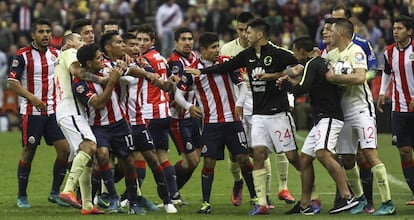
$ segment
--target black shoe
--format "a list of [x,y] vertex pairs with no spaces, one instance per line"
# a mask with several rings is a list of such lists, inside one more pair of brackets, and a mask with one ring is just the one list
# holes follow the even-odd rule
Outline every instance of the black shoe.
[[340,212],[348,210],[352,208],[357,205],[358,205],[359,201],[353,196],[349,199],[343,198],[334,204],[334,206],[330,211],[329,209],[329,214],[333,214],[340,213]]
[[284,213],[287,215],[292,215],[296,214],[309,215],[314,215],[313,209],[311,205],[305,208],[302,208],[300,205],[300,201],[298,201],[296,205],[291,209],[288,211]]

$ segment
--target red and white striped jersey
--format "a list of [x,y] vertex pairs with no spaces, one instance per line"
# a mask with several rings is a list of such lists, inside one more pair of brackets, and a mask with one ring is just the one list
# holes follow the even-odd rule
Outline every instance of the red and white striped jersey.
[[[171,113],[170,112],[168,97],[168,93],[162,90],[153,84],[149,83],[145,80],[147,86],[143,89],[142,93],[143,97],[143,117],[146,119],[160,119],[170,117]],[[168,65],[166,59],[154,48],[150,48],[150,50],[142,56],[149,64],[161,80],[167,80],[169,73]]]
[[[110,125],[115,123],[127,117],[119,96],[115,89],[112,92],[111,97],[104,108],[100,110],[98,110],[89,105],[88,103],[91,98],[96,95],[101,95],[103,92],[105,87],[103,85],[96,83],[83,81],[76,77],[74,79],[74,93],[77,98],[86,106],[86,110],[88,117],[89,124],[92,126],[99,126]],[[109,72],[112,67],[112,63],[109,59],[104,61],[105,68],[95,74],[101,76],[108,76]]]
[[[193,89],[198,102],[204,113],[204,117],[203,119],[205,123],[216,123],[233,122],[237,120],[235,116],[235,111],[236,97],[234,88],[234,84],[244,83],[244,82],[238,70],[229,74],[226,73],[222,74],[204,74],[196,77],[185,72],[181,79],[177,85],[177,89],[184,91],[191,89]],[[201,68],[205,68],[213,65],[213,63],[205,60],[200,60]],[[224,56],[218,56],[216,63],[221,63],[231,58]]]
[[120,78],[120,87],[121,101],[125,109],[127,118],[131,125],[141,125],[145,123],[143,116],[142,109],[144,99],[142,91],[145,85],[145,88],[149,84],[147,80],[142,78],[137,78],[130,76],[124,76]]
[[[186,67],[195,68],[199,68],[200,59],[198,54],[196,52],[192,51],[188,57],[188,58],[184,57],[182,54],[175,50],[174,50],[168,60],[168,64],[172,75],[177,75],[181,78],[185,72],[184,69]],[[183,119],[190,118],[190,114],[189,111],[178,107],[178,109],[171,105],[174,101],[174,95],[169,97],[170,105],[171,117],[177,119]],[[189,102],[195,104],[196,100],[193,90],[188,90],[184,98]]]
[[20,82],[23,87],[40,99],[47,105],[45,112],[41,112],[36,109],[28,99],[21,97],[19,102],[20,114],[27,115],[43,115],[55,113],[56,107],[56,98],[54,80],[54,68],[59,52],[56,48],[50,47],[45,51],[39,51],[33,44],[18,50],[13,60],[8,78],[8,80],[15,80]]
[[392,111],[399,112],[413,112],[413,110],[409,110],[409,104],[414,96],[414,42],[412,39],[411,42],[407,47],[402,49],[398,48],[396,43],[390,45],[386,47],[384,54],[385,58],[385,67],[384,74],[392,74],[392,83],[393,87],[392,96]]

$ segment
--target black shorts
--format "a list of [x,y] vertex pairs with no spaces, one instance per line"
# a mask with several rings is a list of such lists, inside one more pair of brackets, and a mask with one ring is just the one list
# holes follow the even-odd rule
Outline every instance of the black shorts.
[[396,143],[397,147],[411,146],[412,148],[414,145],[414,113],[408,112],[392,112],[392,129],[393,133],[396,137]]
[[176,147],[179,154],[183,153],[188,154],[194,151],[201,146],[200,141],[201,132],[200,121],[197,119],[190,118],[186,119],[171,119],[171,132],[170,134],[174,142]]
[[40,143],[41,138],[44,137],[45,141],[47,145],[53,145],[54,142],[60,140],[65,139],[65,138],[61,130],[57,124],[56,117],[55,113],[50,115],[20,115],[20,123],[22,135],[22,142],[23,146],[32,147],[37,147]]
[[168,151],[169,147],[169,134],[171,122],[171,120],[168,116],[168,118],[158,119],[154,119],[146,120],[147,126],[148,129],[151,135],[154,142],[155,147],[158,149],[162,149]]
[[246,135],[241,121],[236,122],[220,123],[211,123],[205,124],[201,138],[202,150],[202,156],[207,157],[213,158],[217,160],[224,160],[224,149],[226,145],[233,157],[239,154],[248,154],[247,143]]
[[134,141],[135,150],[142,152],[147,150],[151,150],[155,149],[154,142],[149,131],[146,126],[146,125],[142,124],[144,125],[133,125],[132,128],[132,133]]
[[91,128],[96,138],[97,142],[97,148],[105,147],[116,156],[120,158],[125,158],[132,153],[135,149],[132,132],[130,125],[123,119],[111,125],[101,126],[92,126]]

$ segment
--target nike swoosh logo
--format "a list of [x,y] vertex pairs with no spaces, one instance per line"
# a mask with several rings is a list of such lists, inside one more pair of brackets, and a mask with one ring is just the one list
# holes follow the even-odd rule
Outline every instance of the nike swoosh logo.
[[249,59],[249,62],[255,62],[257,60],[253,59]]

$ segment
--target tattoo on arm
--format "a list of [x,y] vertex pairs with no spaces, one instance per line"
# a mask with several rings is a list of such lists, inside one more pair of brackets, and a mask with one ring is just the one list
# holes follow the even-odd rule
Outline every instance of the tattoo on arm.
[[98,75],[93,74],[82,68],[80,74],[79,73],[79,78],[86,81],[97,83],[101,83],[102,81],[101,77],[97,76]]

